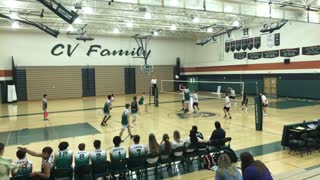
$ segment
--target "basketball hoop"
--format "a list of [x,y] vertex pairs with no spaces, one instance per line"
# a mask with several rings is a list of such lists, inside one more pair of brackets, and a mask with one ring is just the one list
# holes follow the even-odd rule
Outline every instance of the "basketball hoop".
[[146,65],[141,65],[141,72],[142,74],[146,74],[150,75],[150,74],[154,73],[154,66],[153,65],[149,65],[145,64]]

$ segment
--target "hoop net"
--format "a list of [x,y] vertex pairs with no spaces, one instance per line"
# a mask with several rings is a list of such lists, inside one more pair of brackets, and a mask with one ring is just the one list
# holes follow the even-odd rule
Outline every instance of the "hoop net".
[[153,65],[149,65],[145,64],[146,65],[141,65],[141,73],[144,74],[148,74],[149,75],[154,73],[154,66]]

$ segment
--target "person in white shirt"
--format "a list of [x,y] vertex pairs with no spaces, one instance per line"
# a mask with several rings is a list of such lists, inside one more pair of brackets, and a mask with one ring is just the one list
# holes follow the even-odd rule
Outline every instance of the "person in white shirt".
[[58,147],[59,149],[59,151],[55,153],[54,163],[55,167],[55,168],[59,168],[64,169],[70,168],[72,167],[73,157],[73,153],[72,151],[68,149],[69,145],[68,142],[64,141],[62,142],[60,142]]
[[12,175],[15,176],[29,176],[32,172],[33,169],[32,162],[26,158],[26,152],[21,150],[18,150],[16,153],[16,155],[18,159],[15,163],[16,165],[20,166],[21,164],[25,164],[20,168],[19,168],[17,172],[13,171],[12,170]]
[[235,99],[236,93],[235,95],[235,90],[231,88],[230,89],[230,97],[228,98],[233,99]]
[[113,160],[117,161],[126,159],[126,149],[122,147],[120,147],[121,139],[121,137],[119,136],[115,136],[113,139],[114,147],[110,149],[109,154],[110,154],[111,164]]
[[99,140],[95,140],[93,144],[95,149],[94,151],[90,152],[90,159],[92,164],[94,164],[102,161],[106,161],[107,160],[106,155],[106,151],[101,149],[101,141]]
[[133,139],[134,143],[135,144],[130,145],[129,148],[129,155],[130,159],[131,157],[135,157],[144,156],[146,153],[146,146],[142,144],[140,144],[140,136],[138,135],[134,135]]
[[196,107],[199,113],[200,111],[199,107],[198,103],[199,103],[197,91],[195,90],[193,94],[192,95],[193,102],[192,106],[193,106],[194,113],[198,113],[197,112],[195,108]]
[[[179,147],[184,146],[184,142],[181,137],[180,134],[181,133],[177,130],[175,130],[173,134],[173,139],[174,139],[172,143],[172,148],[173,150]],[[176,153],[175,151],[174,156],[180,156],[184,153],[182,152],[178,152]]]
[[75,154],[75,167],[76,169],[80,167],[89,166],[90,161],[90,157],[89,152],[88,153],[85,149],[85,145],[84,143],[80,143],[78,146],[79,151]]
[[225,100],[225,104],[223,109],[224,111],[224,115],[225,113],[224,118],[227,118],[227,113],[229,115],[229,119],[232,119],[230,112],[231,102],[230,104],[230,99],[227,93],[225,93],[225,97],[226,95]]
[[151,78],[152,92],[152,96],[156,95],[155,94],[155,90],[157,87],[157,80],[155,76],[153,76],[152,80]]
[[267,115],[267,112],[268,100],[264,94],[262,93],[260,93],[262,104],[263,109],[264,113],[264,115]]

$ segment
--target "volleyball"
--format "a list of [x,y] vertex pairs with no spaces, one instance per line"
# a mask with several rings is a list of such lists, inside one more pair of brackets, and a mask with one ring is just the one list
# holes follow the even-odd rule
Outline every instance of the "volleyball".
[[175,79],[179,79],[179,75],[175,75]]

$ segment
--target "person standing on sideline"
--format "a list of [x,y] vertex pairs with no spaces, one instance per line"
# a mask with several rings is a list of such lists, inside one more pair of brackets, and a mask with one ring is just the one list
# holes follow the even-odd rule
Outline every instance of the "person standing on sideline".
[[248,108],[248,98],[247,94],[243,92],[243,96],[241,106],[241,110],[244,110],[244,105],[247,112],[248,109],[247,106]]
[[136,125],[137,118],[138,114],[139,108],[137,100],[137,97],[135,96],[134,95],[133,100],[131,103],[131,112],[133,116],[133,118],[132,125]]
[[225,105],[223,109],[224,111],[224,115],[225,113],[224,118],[227,118],[227,113],[229,115],[229,119],[232,119],[230,112],[229,113],[231,105],[229,95],[228,97],[228,93],[225,93]]
[[198,103],[199,103],[197,91],[195,90],[193,94],[192,93],[193,102],[193,106],[192,104],[194,112],[194,113],[198,113],[197,112],[195,108],[196,107],[199,113],[200,111],[199,107]]
[[155,96],[155,90],[157,87],[157,80],[155,76],[153,76],[152,80],[151,78],[152,92],[152,96]]
[[44,119],[42,120],[48,120],[48,113],[47,109],[48,107],[47,94],[44,94],[43,96],[42,103],[43,115]]
[[267,115],[267,112],[268,100],[264,94],[262,93],[260,93],[262,104],[263,109],[264,113],[264,115]]
[[104,114],[104,118],[102,120],[101,124],[99,125],[104,126],[109,123],[108,122],[108,121],[111,117],[110,112],[111,106],[111,102],[112,96],[110,95],[109,94],[106,102],[105,102],[103,110]]
[[142,95],[139,100],[138,103],[140,106],[144,106],[145,108],[145,112],[149,112],[147,110],[147,104],[144,103],[145,97],[145,92],[143,92]]
[[188,110],[190,98],[190,91],[187,86],[186,84],[185,86],[181,84],[180,83],[179,90],[183,92],[184,102],[184,113],[186,113],[190,110]]
[[119,135],[120,137],[121,138],[123,134],[123,132],[127,129],[128,129],[128,133],[131,138],[133,137],[131,133],[131,127],[129,122],[130,112],[129,110],[130,104],[126,104],[125,107],[125,109],[123,113],[122,114],[121,120],[122,128]]

